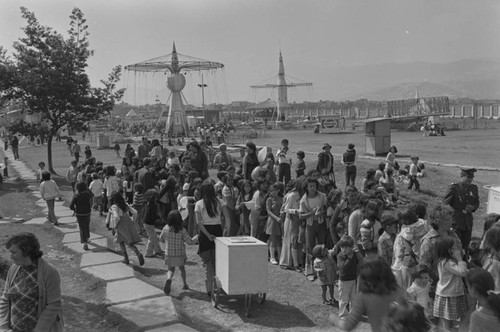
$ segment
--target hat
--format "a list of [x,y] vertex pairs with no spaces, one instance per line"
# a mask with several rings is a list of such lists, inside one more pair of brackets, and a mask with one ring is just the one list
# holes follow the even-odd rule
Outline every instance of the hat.
[[461,176],[474,177],[474,173],[478,171],[474,168],[470,168],[468,169],[462,168],[461,171]]
[[228,146],[224,143],[221,143],[219,146],[219,148],[223,146],[226,147]]
[[355,145],[351,143],[348,144],[348,149],[350,150],[354,149]]
[[330,147],[331,149],[331,145],[328,143],[324,143],[323,149],[327,147]]
[[190,185],[188,184],[190,183],[185,183],[183,186],[183,191],[185,191],[189,190]]

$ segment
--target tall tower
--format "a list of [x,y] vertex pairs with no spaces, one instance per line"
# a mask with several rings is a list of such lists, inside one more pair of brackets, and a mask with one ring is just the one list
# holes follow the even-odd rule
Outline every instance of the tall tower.
[[279,65],[277,83],[273,84],[254,85],[250,87],[254,89],[269,88],[277,88],[277,126],[279,121],[282,121],[282,116],[284,116],[284,120],[287,120],[290,107],[288,103],[288,87],[312,86],[312,83],[307,82],[303,83],[287,83],[285,75],[284,64],[282,54],[280,50],[279,55]]

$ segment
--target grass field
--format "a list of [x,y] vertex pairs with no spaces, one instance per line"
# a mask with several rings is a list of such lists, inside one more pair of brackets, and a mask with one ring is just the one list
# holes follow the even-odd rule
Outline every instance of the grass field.
[[[180,278],[177,272],[172,285],[172,298],[180,316],[185,324],[202,331],[315,331],[327,328],[327,317],[333,308],[322,304],[319,285],[308,281],[299,273],[283,270],[276,266],[269,265],[269,291],[264,306],[253,302],[252,318],[245,318],[243,307],[243,296],[223,296],[219,310],[212,307],[205,293],[202,264],[196,253],[197,246],[188,246],[187,250],[189,261],[187,267],[188,282],[192,290],[182,292]],[[392,132],[392,144],[398,146],[399,153],[397,159],[402,166],[409,160],[409,156],[415,154],[427,163],[426,176],[420,180],[423,193],[409,192],[404,185],[400,187],[401,195],[409,200],[418,198],[426,201],[431,207],[438,204],[448,185],[459,179],[459,169],[455,166],[442,166],[443,164],[473,166],[480,168],[494,168],[498,166],[500,129],[451,131],[446,137],[423,137],[418,133]],[[296,131],[272,130],[267,132],[267,137],[253,140],[259,146],[270,146],[275,151],[282,138],[288,138],[292,151],[305,150],[307,168],[315,167],[317,154],[325,142],[331,143],[333,154],[341,154],[350,142],[355,144],[359,155],[357,185],[368,168],[375,168],[382,158],[364,155],[364,135],[359,131],[327,135],[316,135],[304,130]],[[27,218],[38,216],[41,212],[34,209],[23,189],[16,191],[19,185],[14,183],[8,195],[0,191],[3,211]],[[487,190],[482,187],[486,185],[500,184],[500,171],[478,171],[475,181],[479,188],[481,203],[480,208],[475,214],[474,234],[479,237],[482,233],[482,220],[486,213]],[[147,259],[145,266],[135,268],[136,276],[161,289],[165,281],[166,270],[161,259]],[[55,143],[53,147],[54,155],[54,167],[59,175],[64,175],[72,158],[63,143]],[[46,161],[46,147],[27,147],[19,149],[21,157],[35,170],[39,161]],[[105,163],[120,166],[121,161],[112,150],[98,150],[93,148],[94,156]],[[92,232],[109,235],[105,229],[101,217],[92,216]],[[336,155],[335,168],[339,187],[344,188],[343,170]],[[71,325],[76,315],[69,315],[70,322],[68,331],[82,331],[76,321]],[[68,201],[71,195],[70,187],[58,179]],[[69,292],[74,282],[68,278],[66,288]],[[134,327],[123,325],[123,331],[132,331]],[[21,201],[28,201],[22,205],[15,205]],[[126,324],[117,319],[116,324]],[[90,291],[99,294],[99,289]],[[106,318],[97,315],[105,322]],[[75,255],[74,262],[80,258]],[[86,142],[81,142],[82,149]],[[49,237],[46,241],[54,241]],[[0,253],[5,257],[5,251]]]

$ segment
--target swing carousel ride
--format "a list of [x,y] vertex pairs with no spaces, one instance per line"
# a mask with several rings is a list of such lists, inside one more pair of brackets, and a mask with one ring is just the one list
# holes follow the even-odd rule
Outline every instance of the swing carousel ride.
[[276,120],[276,127],[281,127],[285,129],[289,129],[293,127],[293,123],[290,119],[290,112],[291,108],[288,102],[288,88],[305,87],[312,87],[312,83],[308,82],[293,82],[287,81],[287,77],[285,77],[285,73],[282,54],[280,50],[279,55],[279,68],[278,75],[276,83],[271,83],[254,85],[250,86],[253,90],[260,89],[270,89],[277,90],[276,117],[274,117],[274,111],[272,118]]
[[[135,95],[139,87],[143,89],[148,93],[157,89],[156,92],[161,94],[166,89],[159,90],[158,83],[164,84],[164,76],[166,76],[166,84],[170,93],[167,99],[167,104],[169,105],[168,114],[165,120],[165,131],[171,136],[190,136],[190,128],[185,109],[188,104],[182,91],[186,86],[186,76],[191,72],[214,72],[225,67],[222,63],[209,61],[181,54],[176,51],[175,42],[173,44],[172,53],[126,66],[124,68],[126,72],[134,73],[134,77],[133,90]],[[207,85],[203,83],[201,86],[203,90]],[[163,117],[163,111],[158,121],[159,122]],[[145,84],[140,86],[140,80]],[[204,100],[204,91],[202,91],[203,97]],[[158,96],[156,102],[159,103]],[[136,75],[144,75],[139,77]]]

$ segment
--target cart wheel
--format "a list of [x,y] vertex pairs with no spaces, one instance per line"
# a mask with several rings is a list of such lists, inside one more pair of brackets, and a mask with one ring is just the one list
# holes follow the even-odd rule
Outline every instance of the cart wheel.
[[245,304],[245,315],[248,319],[249,315],[250,309],[251,304],[252,294],[247,294],[249,293],[245,294],[245,300],[244,298]]
[[213,307],[217,308],[219,300],[220,294],[220,289],[218,285],[218,280],[216,276],[214,276],[212,280],[211,295],[211,302],[213,306]]
[[257,301],[259,304],[263,304],[265,302],[266,298],[266,293],[258,293],[257,296]]

